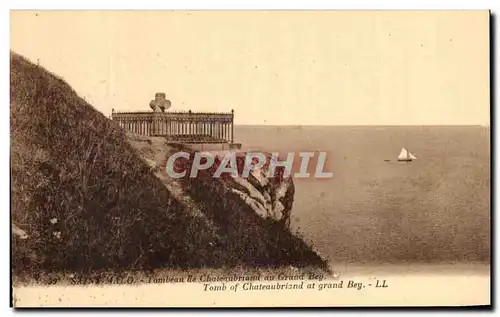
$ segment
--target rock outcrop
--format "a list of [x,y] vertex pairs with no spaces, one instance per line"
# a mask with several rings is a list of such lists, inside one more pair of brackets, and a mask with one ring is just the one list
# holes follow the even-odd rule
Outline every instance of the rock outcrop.
[[286,229],[290,229],[290,220],[294,197],[295,189],[292,177],[286,178],[268,178],[267,173],[270,164],[266,164],[262,169],[250,172],[249,177],[245,178],[240,177],[233,179],[232,187],[232,191],[236,193],[240,196],[244,203],[248,204],[258,215],[264,218],[270,218],[278,222]]
[[[219,186],[224,186],[241,198],[241,203],[247,205],[260,217],[264,219],[270,219],[277,222],[285,229],[290,229],[290,220],[293,204],[295,189],[292,177],[283,177],[283,167],[277,167],[273,177],[268,176],[271,154],[267,154],[266,162],[261,168],[250,171],[248,177],[241,177],[247,152],[233,152],[236,158],[238,177],[232,177],[228,174],[222,174],[219,181],[213,177],[215,171],[219,167],[223,156],[230,151],[215,152],[203,151],[203,153],[211,155],[215,158],[214,164],[200,177],[207,178],[212,177],[212,181]],[[173,144],[169,145],[164,139],[156,137],[149,137],[135,134],[127,133],[128,138],[133,146],[139,151],[140,155],[149,166],[155,171],[157,176],[165,181],[166,186],[180,186],[187,181],[196,151],[187,145]],[[181,151],[191,153],[190,160],[180,159],[180,163],[176,166],[180,171],[184,170],[188,172],[185,180],[179,180],[168,176],[166,172],[166,160],[177,151]]]

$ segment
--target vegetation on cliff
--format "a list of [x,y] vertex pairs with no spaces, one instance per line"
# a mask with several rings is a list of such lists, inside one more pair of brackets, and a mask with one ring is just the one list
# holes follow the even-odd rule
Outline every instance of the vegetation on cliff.
[[71,87],[61,79],[15,53],[11,53],[11,105],[11,217],[16,229],[12,236],[12,262],[14,274],[20,275],[43,271],[71,271],[86,273],[97,270],[138,270],[162,268],[247,267],[311,266],[326,267],[325,261],[298,237],[274,223],[259,218],[224,187],[203,179],[193,180],[182,189],[201,206],[202,215],[197,214],[187,205],[175,197],[132,146],[121,129],[77,95]]

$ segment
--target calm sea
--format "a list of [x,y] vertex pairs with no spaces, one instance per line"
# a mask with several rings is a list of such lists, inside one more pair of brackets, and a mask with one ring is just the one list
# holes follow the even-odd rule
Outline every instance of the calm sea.
[[[284,152],[297,151],[327,151],[327,171],[333,172],[333,179],[295,179],[296,191],[292,216],[292,226],[324,256],[334,263],[411,263],[490,262],[490,128],[477,126],[456,126],[352,127],[236,126],[235,131],[235,141],[242,142],[244,150],[255,150]],[[410,163],[397,162],[397,158],[403,146],[418,158]]]

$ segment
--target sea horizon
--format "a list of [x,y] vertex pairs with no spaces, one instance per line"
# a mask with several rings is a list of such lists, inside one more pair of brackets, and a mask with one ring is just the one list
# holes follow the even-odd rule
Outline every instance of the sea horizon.
[[[293,229],[299,231],[333,266],[337,263],[431,263],[484,263],[490,260],[490,168],[491,134],[486,126],[312,126],[306,127],[265,125],[261,126],[237,125],[235,129],[235,142],[242,142],[242,151],[255,150],[285,153],[307,151],[325,151],[327,155],[325,172],[333,172],[333,177],[325,179],[294,179],[295,195],[291,215]],[[414,162],[402,164],[396,160],[402,148],[406,148],[418,158]]]

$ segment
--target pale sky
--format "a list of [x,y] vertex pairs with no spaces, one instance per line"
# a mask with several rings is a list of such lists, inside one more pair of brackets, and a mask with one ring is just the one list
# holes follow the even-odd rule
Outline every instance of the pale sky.
[[406,125],[489,124],[489,13],[485,11],[355,11],[291,11],[285,12],[243,11],[12,11],[11,16],[11,49],[64,78],[78,93],[107,116],[114,110],[150,110],[149,103],[156,92],[165,92],[172,103],[172,110],[215,111],[235,111],[235,124],[307,125]]

